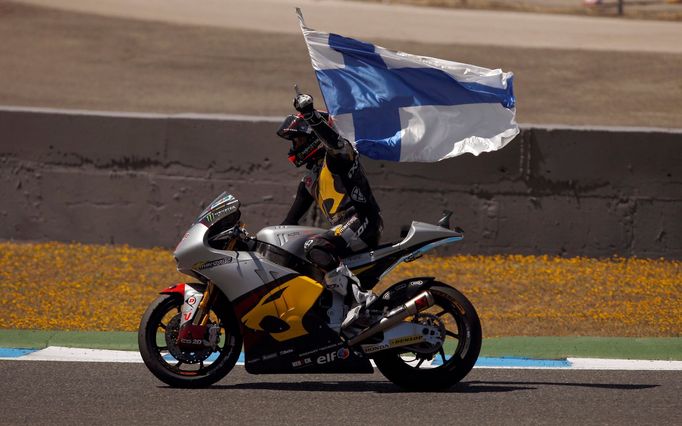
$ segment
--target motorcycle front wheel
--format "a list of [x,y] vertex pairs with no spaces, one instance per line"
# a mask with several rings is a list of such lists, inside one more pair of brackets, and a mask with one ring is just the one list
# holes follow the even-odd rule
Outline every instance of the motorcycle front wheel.
[[433,391],[447,389],[461,380],[471,371],[479,355],[482,339],[480,321],[474,307],[464,295],[455,289],[442,283],[436,283],[428,289],[434,298],[435,304],[430,308],[417,314],[412,321],[427,321],[431,324],[438,323],[442,328],[444,336],[443,345],[437,348],[406,347],[380,352],[374,355],[375,364],[384,376],[400,387],[413,391]]
[[224,297],[218,297],[209,314],[209,324],[217,329],[218,335],[215,348],[209,348],[193,351],[182,350],[175,344],[180,323],[181,307],[184,301],[179,294],[167,294],[159,297],[148,307],[142,318],[138,335],[139,349],[146,367],[159,379],[172,387],[191,388],[206,387],[225,377],[235,365],[241,352],[242,339],[238,322]]

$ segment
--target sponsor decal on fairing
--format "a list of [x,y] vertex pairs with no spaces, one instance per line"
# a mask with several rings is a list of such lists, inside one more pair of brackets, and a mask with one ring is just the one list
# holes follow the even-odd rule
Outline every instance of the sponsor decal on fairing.
[[391,347],[395,346],[404,345],[421,342],[423,340],[423,336],[419,335],[417,336],[409,336],[393,339],[388,342]]
[[232,263],[233,259],[230,255],[223,258],[210,261],[203,261],[195,263],[192,267],[193,270],[203,270],[208,269],[227,264]]
[[372,353],[387,349],[390,347],[389,344],[385,344],[381,343],[383,344],[369,345],[364,345],[362,346],[363,350],[366,354]]
[[344,360],[350,357],[350,351],[348,348],[344,347],[343,347],[339,349],[337,353],[337,357],[342,360]]
[[191,320],[195,313],[203,297],[203,293],[187,285],[185,287],[184,302],[181,308],[181,325]]
[[[293,361],[291,365],[295,368],[304,367],[313,364],[322,365],[335,362],[335,361],[348,359],[351,355],[350,351],[348,348],[341,346],[343,343],[335,343],[330,345],[299,354],[300,359]],[[319,353],[323,353],[317,356],[314,355]]]

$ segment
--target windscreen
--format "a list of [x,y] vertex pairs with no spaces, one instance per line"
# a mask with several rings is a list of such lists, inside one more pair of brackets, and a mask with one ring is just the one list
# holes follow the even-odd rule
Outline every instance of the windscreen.
[[196,218],[194,224],[201,223],[208,227],[222,218],[238,211],[240,203],[236,198],[226,192],[224,192],[210,203],[206,209]]

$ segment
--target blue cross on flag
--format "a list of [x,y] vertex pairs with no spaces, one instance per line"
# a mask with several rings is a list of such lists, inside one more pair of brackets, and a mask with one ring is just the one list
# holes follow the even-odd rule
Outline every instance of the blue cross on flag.
[[297,9],[301,27],[325,102],[341,135],[353,142],[360,153],[374,159],[398,161],[433,162],[467,153],[477,154],[501,149],[520,132],[515,120],[515,100],[513,92],[513,73],[493,70],[471,65],[393,51],[361,41],[334,34],[319,32],[306,27],[301,11]]

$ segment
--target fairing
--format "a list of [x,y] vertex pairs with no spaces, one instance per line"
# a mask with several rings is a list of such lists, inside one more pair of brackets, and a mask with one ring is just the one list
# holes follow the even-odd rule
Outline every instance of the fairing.
[[260,230],[256,236],[257,240],[279,247],[300,258],[305,258],[303,243],[313,235],[324,233],[328,230],[324,229],[304,226],[287,225],[289,226],[276,226],[266,227]]
[[[391,244],[387,244],[355,254],[342,260],[361,280],[365,288],[370,288],[401,262],[413,260],[430,250],[462,239],[463,235],[459,232],[442,227],[426,223],[413,221],[407,236],[401,241]],[[301,259],[305,259],[303,244],[310,236],[325,232],[325,229],[301,226],[275,226],[263,228],[257,235],[258,240],[280,248]]]
[[324,287],[310,278],[301,276],[294,276],[293,278],[275,287],[263,296],[258,304],[241,317],[242,325],[253,330],[268,332],[276,340],[281,342],[308,334],[303,324],[303,317],[313,306],[322,292]]
[[[242,327],[247,371],[254,373],[325,373],[339,372],[372,373],[372,368],[366,356],[347,349],[338,333],[328,327],[326,311],[330,306],[324,297],[329,294],[320,283],[323,277],[311,263],[305,260],[303,245],[310,236],[324,232],[325,229],[301,226],[278,226],[265,228],[257,233],[256,251],[241,251],[221,250],[210,246],[208,238],[214,228],[225,227],[225,219],[230,220],[239,215],[239,201],[224,192],[199,216],[177,247],[174,253],[179,271],[198,278],[203,282],[212,281],[229,300]],[[430,248],[462,238],[461,234],[443,227],[413,221],[408,237],[401,241],[351,256],[343,260],[360,278],[366,287],[372,287],[384,273],[402,261],[409,261]]]

